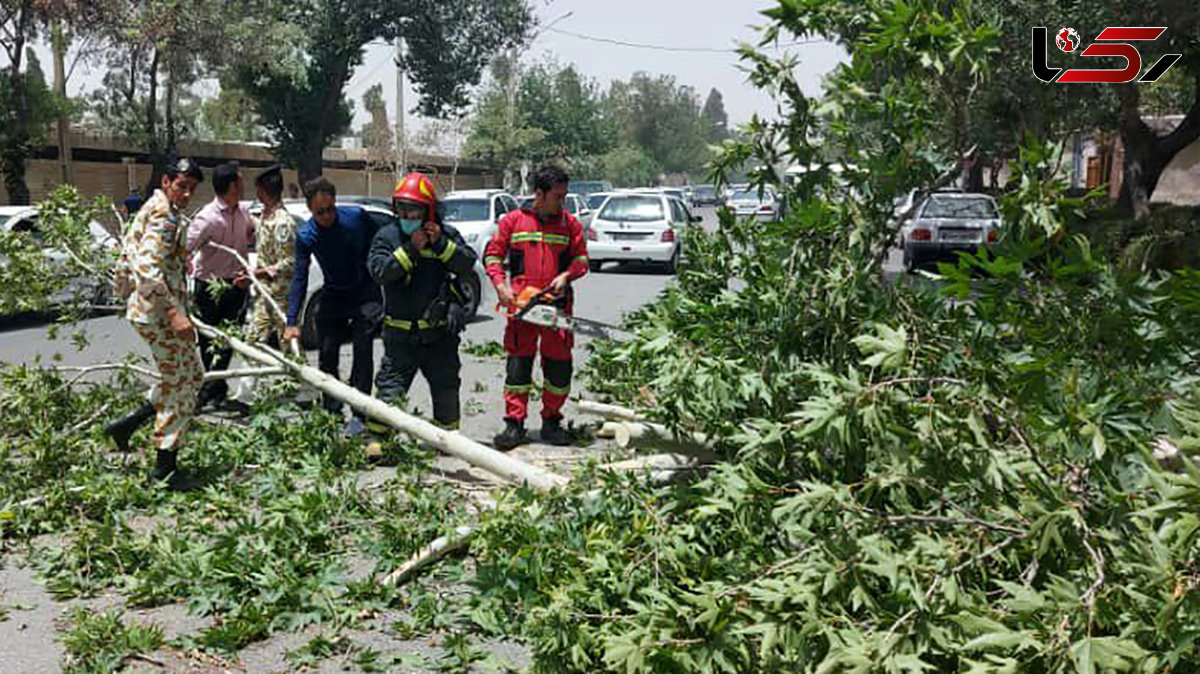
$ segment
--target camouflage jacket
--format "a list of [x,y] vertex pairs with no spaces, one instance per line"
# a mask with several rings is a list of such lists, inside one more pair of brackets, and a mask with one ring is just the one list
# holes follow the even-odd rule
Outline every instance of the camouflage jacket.
[[256,267],[261,268],[272,268],[276,273],[276,278],[265,284],[276,299],[286,297],[292,281],[295,256],[296,222],[281,204],[267,215],[256,221]]
[[123,239],[122,262],[129,271],[131,292],[128,298],[126,316],[128,320],[139,323],[148,323],[165,320],[167,310],[172,307],[186,313],[187,289],[186,275],[187,265],[187,220],[173,208],[162,190],[156,190],[134,219]]

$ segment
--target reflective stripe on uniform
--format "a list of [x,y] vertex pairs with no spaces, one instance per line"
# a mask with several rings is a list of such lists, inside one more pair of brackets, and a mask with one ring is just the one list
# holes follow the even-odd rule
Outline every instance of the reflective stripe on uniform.
[[405,270],[411,272],[413,268],[413,264],[403,247],[402,246],[395,249],[394,253],[394,257]]
[[556,387],[548,381],[543,382],[543,391],[562,396],[569,395],[571,389],[569,385],[565,387]]
[[517,393],[528,393],[532,392],[534,388],[532,384],[528,384],[526,385],[505,385],[504,388],[505,391]]
[[434,323],[430,323],[422,319],[415,322],[403,319],[394,318],[386,315],[383,320],[385,326],[400,330],[411,331],[414,325],[420,330],[432,329],[442,327],[446,325],[446,321],[439,321]]
[[538,231],[532,232],[517,232],[513,234],[511,239],[512,243],[534,242],[538,242],[542,241],[542,232]]
[[503,265],[503,258],[493,256],[489,256],[485,258],[485,266],[498,265]]
[[580,262],[582,262],[586,264],[589,262],[589,258],[585,255],[583,255],[575,257],[573,261]]
[[438,257],[439,260],[444,263],[448,263],[457,250],[457,245],[453,240],[448,240],[444,250]]
[[569,236],[559,234],[543,233],[543,241],[548,244],[569,245]]

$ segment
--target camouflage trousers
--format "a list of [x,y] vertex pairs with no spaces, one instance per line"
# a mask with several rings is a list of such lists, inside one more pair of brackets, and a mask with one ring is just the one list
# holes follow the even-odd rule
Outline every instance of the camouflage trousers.
[[[249,324],[248,339],[252,342],[266,343],[273,334],[281,341],[285,327],[284,324],[275,314],[268,301],[261,297],[255,299]],[[285,312],[288,303],[286,292],[272,297]]]
[[150,400],[156,411],[153,437],[156,448],[164,450],[176,450],[194,416],[199,391],[203,381],[203,369],[196,341],[181,338],[174,333],[166,322],[155,321],[150,323],[133,323],[134,328],[150,348],[153,359],[161,378],[150,392]]

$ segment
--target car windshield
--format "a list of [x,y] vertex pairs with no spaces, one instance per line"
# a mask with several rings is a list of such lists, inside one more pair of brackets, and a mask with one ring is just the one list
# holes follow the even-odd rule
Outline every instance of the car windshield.
[[702,186],[695,189],[694,194],[697,196],[710,196],[714,195],[715,191],[713,187],[709,186]]
[[589,208],[593,210],[600,208],[609,195],[605,194],[596,194],[588,197]]
[[757,190],[743,190],[734,193],[730,200],[737,202],[751,202],[756,203],[772,199],[772,194],[768,191],[763,192],[761,199]]
[[593,192],[603,191],[607,187],[603,181],[571,181],[569,184],[569,190],[574,193],[581,194],[589,194]]
[[2,228],[5,223],[10,219],[10,216],[0,215],[0,228]]
[[485,221],[489,219],[489,201],[485,199],[449,199],[444,201],[445,212],[444,219],[448,222],[458,222]]
[[608,220],[636,222],[647,222],[665,219],[661,198],[652,196],[630,196],[628,197],[612,197],[606,204],[600,215],[601,219]]
[[996,210],[991,200],[984,198],[931,198],[923,210],[922,216],[930,218],[968,218],[979,219],[996,217]]

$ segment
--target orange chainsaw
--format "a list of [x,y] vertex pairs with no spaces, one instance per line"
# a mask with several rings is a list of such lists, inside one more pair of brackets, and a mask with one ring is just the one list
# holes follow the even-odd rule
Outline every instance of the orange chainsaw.
[[497,312],[511,318],[547,328],[571,330],[578,334],[608,340],[615,340],[614,333],[625,335],[630,334],[621,328],[601,322],[569,315],[556,303],[560,298],[542,289],[527,287],[518,294],[513,305],[497,304]]

